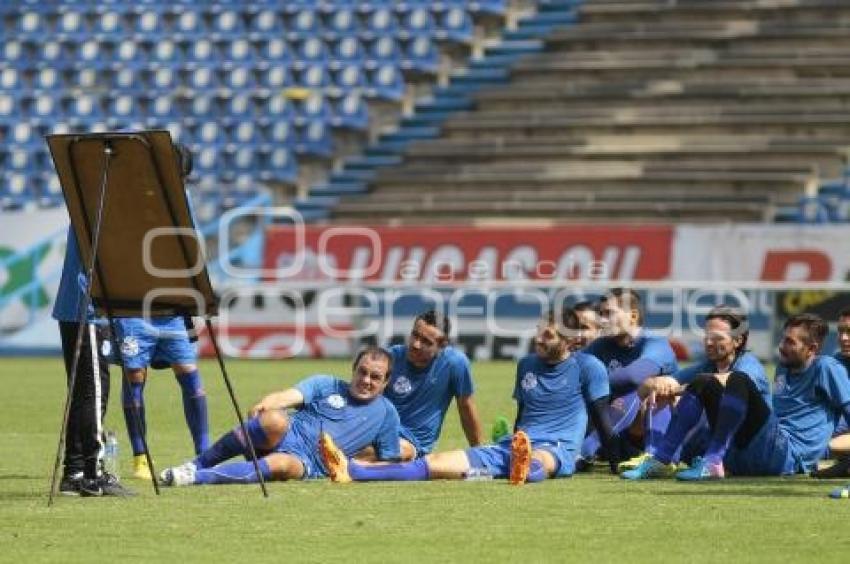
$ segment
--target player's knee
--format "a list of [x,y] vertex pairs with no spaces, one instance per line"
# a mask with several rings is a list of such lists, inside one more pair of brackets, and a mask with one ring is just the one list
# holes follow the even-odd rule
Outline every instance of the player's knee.
[[401,461],[405,462],[410,461],[416,458],[417,451],[413,444],[408,441],[404,439],[400,439],[400,457]]
[[303,476],[304,470],[303,464],[297,459],[291,455],[280,453],[276,453],[271,455],[266,456],[265,460],[268,465],[271,475],[274,480],[284,480],[299,479]]
[[176,377],[179,378],[189,375],[197,370],[197,366],[194,364],[189,364],[175,363],[171,365]]
[[260,416],[260,424],[263,430],[268,437],[270,442],[277,442],[287,433],[289,426],[289,419],[283,410],[271,410],[263,412]]
[[143,369],[131,369],[127,371],[127,376],[128,380],[132,383],[141,383],[145,382],[146,378],[146,371]]
[[727,392],[743,398],[745,398],[749,395],[751,381],[745,373],[735,371],[730,374],[726,382],[726,388]]

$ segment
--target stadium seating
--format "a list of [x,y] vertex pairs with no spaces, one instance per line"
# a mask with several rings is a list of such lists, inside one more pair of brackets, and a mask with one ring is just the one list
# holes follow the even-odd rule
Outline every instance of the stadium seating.
[[[297,158],[330,159],[335,152],[334,129],[366,132],[370,124],[370,104],[375,101],[399,102],[406,93],[405,71],[436,77],[440,58],[438,41],[468,42],[473,36],[472,17],[482,11],[482,2],[356,2],[349,0],[294,1],[248,0],[193,2],[186,0],[113,0],[100,3],[69,0],[23,1],[0,4],[0,133],[4,142],[0,149],[2,206],[60,205],[42,135],[55,130],[81,132],[140,128],[165,128],[199,155],[198,183],[209,189],[238,179],[243,186],[249,182],[293,183],[299,178]],[[10,133],[22,121],[34,128],[22,139]],[[486,2],[500,14],[505,12],[504,3]]]
[[[728,1],[598,0],[584,3],[550,0],[488,52],[402,122],[400,131],[383,137],[327,183],[315,187],[309,195],[330,205],[311,205],[311,211],[334,221],[361,220],[374,215],[415,222],[438,216],[444,221],[465,221],[471,216],[507,219],[544,217],[564,221],[625,220],[629,221],[688,220],[698,221],[777,220],[813,222],[848,221],[847,167],[850,123],[846,110],[850,86],[848,67],[850,4],[836,0]],[[433,17],[438,23],[451,8],[445,4]]]

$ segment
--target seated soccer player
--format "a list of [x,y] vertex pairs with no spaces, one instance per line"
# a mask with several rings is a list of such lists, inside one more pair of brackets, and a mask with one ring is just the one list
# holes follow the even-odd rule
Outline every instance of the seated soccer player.
[[599,336],[601,328],[600,317],[597,308],[597,304],[591,301],[582,301],[574,305],[572,309],[574,310],[578,318],[579,324],[579,332],[576,337],[574,345],[577,351],[585,348]]
[[[407,344],[391,346],[389,351],[393,358],[393,366],[390,381],[384,393],[385,397],[391,401],[398,411],[402,427],[401,446],[402,460],[409,460],[430,453],[438,439],[449,404],[455,398],[462,427],[470,447],[482,443],[479,418],[473,396],[473,385],[469,361],[465,354],[449,345],[448,338],[451,329],[448,317],[431,310],[418,315],[415,319]],[[373,460],[374,453],[370,450],[355,457],[361,460]]]
[[[745,375],[761,396],[766,406],[771,404],[770,387],[762,365],[756,356],[746,350],[749,333],[748,321],[743,312],[725,305],[715,306],[706,316],[703,340],[705,359],[677,372],[672,376],[662,376],[647,379],[638,391],[641,397],[650,397],[650,405],[670,405],[691,384],[690,393],[698,389],[705,394],[721,396],[732,372]],[[658,458],[677,462],[677,453],[687,440],[684,436],[666,441],[662,440],[648,448],[647,452],[633,468],[621,465],[624,479],[640,479],[673,475],[676,469],[675,465],[658,463]],[[700,425],[689,431],[688,436],[698,433],[698,437],[688,439],[689,446],[700,451],[690,453],[702,455],[711,432],[705,425]],[[708,421],[717,421],[717,411],[707,407]],[[682,409],[689,410],[694,398],[687,394]],[[674,452],[665,452],[664,447],[675,448]],[[672,421],[676,421],[676,409],[674,408]],[[732,383],[739,385],[735,376]],[[708,402],[714,407],[716,402]]]
[[513,397],[518,404],[514,435],[497,444],[478,446],[460,450],[433,453],[411,462],[381,465],[366,465],[348,459],[345,450],[338,449],[330,438],[322,438],[321,451],[331,478],[337,482],[380,480],[464,479],[472,472],[489,474],[497,478],[509,478],[511,484],[540,481],[546,478],[569,476],[575,471],[575,458],[586,428],[589,404],[591,414],[607,443],[610,438],[610,422],[607,418],[608,384],[604,366],[595,358],[584,353],[571,351],[572,342],[578,330],[578,321],[574,311],[567,310],[563,325],[551,314],[539,326],[536,338],[536,353],[523,358],[518,363]]
[[[845,369],[834,358],[819,355],[827,330],[826,322],[814,315],[802,314],[789,318],[785,323],[779,349],[780,363],[776,371],[771,411],[761,392],[747,375],[738,371],[729,372],[724,388],[716,385],[716,377],[698,378],[687,387],[678,404],[675,415],[654,458],[659,464],[669,464],[673,452],[690,429],[697,425],[703,412],[716,414],[714,420],[709,419],[711,438],[704,456],[694,460],[690,468],[676,473],[676,479],[692,481],[724,478],[727,472],[736,475],[784,475],[809,471],[825,451],[834,426],[840,416],[850,414],[850,383]],[[655,463],[650,459],[645,464]]]
[[177,316],[153,317],[149,320],[141,318],[122,318],[115,321],[115,329],[127,378],[122,378],[122,404],[133,456],[134,477],[141,479],[153,479],[144,454],[143,434],[146,430],[144,394],[148,366],[160,368],[170,366],[181,389],[185,419],[197,454],[209,447],[210,442],[208,421],[207,400],[197,366],[196,350],[188,334],[184,318]]
[[[829,444],[829,456],[835,460],[835,464],[813,471],[812,476],[816,478],[837,478],[850,476],[850,422],[843,416],[835,429]],[[846,308],[839,312],[837,330],[839,349],[834,355],[834,357],[850,372],[850,308]]]
[[[600,300],[599,314],[603,322],[602,335],[591,343],[584,351],[598,358],[607,368],[611,393],[610,418],[623,446],[630,445],[634,455],[644,451],[646,446],[653,444],[658,440],[669,422],[670,412],[667,408],[656,411],[649,418],[637,394],[638,387],[649,377],[673,374],[678,368],[675,354],[666,338],[648,334],[643,327],[643,314],[639,295],[631,289],[614,288]],[[600,442],[597,434],[593,432],[588,435],[582,447],[581,455],[583,460],[593,459],[599,450]]]
[[[323,477],[328,474],[318,454],[319,439],[321,431],[334,439],[347,457],[371,445],[380,460],[399,460],[399,421],[397,411],[382,394],[388,382],[392,359],[386,351],[376,347],[369,347],[358,354],[353,363],[353,373],[350,382],[324,375],[312,376],[298,383],[292,388],[265,396],[251,411],[252,417],[246,421],[246,430],[257,452],[261,474],[265,480],[282,480]],[[255,482],[257,478],[251,460],[221,464],[236,456],[249,456],[247,441],[238,426],[193,460],[163,471],[161,477],[164,485],[175,486],[214,484],[241,484]],[[297,409],[290,417],[286,411],[291,408]]]

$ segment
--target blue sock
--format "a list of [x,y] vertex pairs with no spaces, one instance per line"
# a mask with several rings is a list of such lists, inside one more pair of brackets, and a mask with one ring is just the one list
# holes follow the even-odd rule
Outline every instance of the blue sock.
[[[143,437],[146,430],[146,423],[144,401],[143,393],[145,384],[144,382],[131,382],[128,387],[127,380],[122,378],[122,400],[124,416],[129,438],[130,445],[134,456],[140,455],[144,453],[144,444]],[[138,425],[134,412],[134,406],[138,407]]]
[[185,419],[191,433],[196,455],[210,447],[210,442],[208,420],[207,399],[202,386],[200,375],[197,369],[192,372],[176,375],[176,379],[181,388]]
[[[197,471],[195,477],[195,484],[240,484],[257,483],[258,481],[254,466],[251,461],[244,461],[240,462],[235,462]],[[258,460],[258,465],[264,480],[268,481],[273,479],[266,459],[263,458]]]
[[547,478],[547,474],[541,461],[537,459],[532,458],[529,472],[526,481],[530,483],[543,481]]
[[[198,455],[194,462],[199,469],[210,468],[224,461],[239,455],[249,456],[243,435],[239,426],[222,436],[216,443]],[[268,439],[260,424],[259,419],[255,417],[250,419],[245,422],[246,429],[254,445],[255,449],[267,443]]]
[[429,472],[427,464],[424,459],[417,459],[409,462],[401,463],[370,465],[362,465],[350,459],[348,468],[350,477],[356,481],[423,481],[429,479]]
[[601,443],[597,432],[594,431],[585,437],[582,444],[580,456],[587,460],[591,459],[596,455],[599,450]]
[[716,424],[712,432],[711,439],[705,454],[706,459],[713,462],[721,462],[727,451],[735,434],[746,417],[747,411],[747,404],[741,397],[725,392],[721,397]]
[[[656,445],[660,445],[669,426],[672,416],[672,412],[671,407],[667,406],[657,411],[647,411],[644,430],[645,438],[645,452],[654,453]],[[653,409],[650,406],[649,410]]]
[[681,397],[671,418],[670,423],[664,436],[654,448],[654,457],[662,463],[670,463],[690,430],[699,422],[704,408],[698,397],[690,392],[685,392]]

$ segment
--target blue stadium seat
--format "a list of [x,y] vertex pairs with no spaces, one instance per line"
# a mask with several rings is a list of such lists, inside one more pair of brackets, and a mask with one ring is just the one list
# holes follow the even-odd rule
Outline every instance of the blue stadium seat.
[[113,66],[116,70],[128,67],[135,69],[146,63],[146,57],[140,44],[131,39],[124,39],[114,45],[113,52],[113,58],[115,62]]
[[196,144],[189,147],[194,157],[193,162],[194,168],[200,176],[204,176],[210,173],[216,173],[218,168],[218,159],[219,147],[202,144]]
[[180,6],[179,10],[173,23],[173,30],[178,38],[191,40],[203,37],[207,34],[206,26],[200,12],[193,6]]
[[361,96],[355,92],[347,94],[336,100],[332,107],[333,111],[331,122],[333,126],[360,130],[364,130],[368,129],[369,121],[367,107]]
[[107,85],[118,91],[127,91],[136,90],[144,88],[144,83],[137,71],[131,68],[124,68],[113,71],[110,79],[107,83]]
[[62,206],[64,199],[58,176],[55,172],[48,172],[41,175],[41,180],[39,194],[40,204],[45,207],[49,207]]
[[29,188],[26,175],[15,172],[7,171],[0,176],[0,202],[2,202],[2,207],[16,209],[22,207],[28,202],[32,200],[31,196],[28,192]]
[[299,38],[318,37],[323,29],[321,21],[317,12],[310,8],[303,7],[296,9],[287,22],[288,38]]
[[213,63],[208,65],[195,65],[187,72],[186,85],[195,90],[199,91],[203,91],[215,88],[219,86],[219,78],[216,72],[216,67]]
[[224,145],[227,143],[227,138],[223,127],[216,121],[201,122],[194,132],[193,137],[195,141],[208,147]]
[[232,9],[222,9],[212,16],[211,31],[214,37],[230,38],[243,37],[246,32],[246,27],[242,17],[239,11]]
[[405,87],[403,78],[399,69],[395,65],[389,64],[381,64],[372,73],[368,89],[366,90],[367,96],[391,100],[399,100],[403,97]]
[[32,85],[35,90],[46,90],[50,91],[55,90],[60,90],[65,87],[63,74],[51,68],[43,68],[34,73],[32,80]]
[[21,8],[19,15],[15,20],[15,27],[14,31],[16,39],[40,41],[47,37],[51,37],[51,31],[49,28],[46,15],[37,10],[38,6],[28,6]]
[[325,43],[317,37],[309,37],[301,41],[296,42],[296,51],[298,59],[298,63],[303,66],[313,63],[319,62],[323,64],[327,62],[327,51]]
[[359,32],[361,28],[359,19],[354,9],[348,8],[337,8],[331,12],[327,25],[328,31],[325,36],[329,38],[336,38],[355,35]]
[[331,64],[332,68],[347,63],[354,63],[362,65],[365,58],[365,50],[360,40],[355,36],[345,36],[334,42],[332,49],[333,56],[333,60]]
[[33,55],[36,68],[43,68],[64,69],[73,67],[74,57],[71,53],[71,46],[62,42],[51,39],[37,42],[37,50]]
[[249,65],[227,65],[229,67],[221,71],[221,80],[223,86],[232,89],[237,92],[242,90],[255,88],[257,84],[254,74],[253,67]]
[[254,146],[239,146],[225,152],[226,162],[228,169],[236,173],[253,172],[259,168],[263,168],[259,161],[261,160],[260,154]]
[[274,90],[283,88],[293,84],[294,82],[289,71],[289,66],[285,63],[277,63],[267,68],[258,71],[259,84],[263,87]]
[[377,35],[392,35],[397,31],[398,25],[395,15],[390,7],[377,7],[367,16],[366,35],[370,37]]
[[240,145],[251,145],[253,146],[262,144],[265,140],[263,137],[261,129],[252,121],[242,121],[234,123],[231,132],[231,141]]
[[329,157],[333,154],[333,146],[328,123],[323,120],[316,120],[308,123],[301,127],[296,128],[296,140],[295,149],[297,153]]
[[362,66],[356,63],[350,63],[340,67],[335,73],[335,85],[344,92],[356,89],[361,89],[367,87],[367,82],[365,72]]
[[797,222],[804,224],[821,224],[830,222],[829,211],[827,205],[821,198],[817,197],[803,196],[798,203],[798,207]]
[[375,37],[370,46],[369,55],[366,64],[366,68],[373,69],[382,64],[387,64],[398,65],[401,60],[401,53],[399,43],[394,36],[388,35],[384,35]]
[[288,43],[282,39],[277,38],[260,42],[259,53],[262,60],[270,64],[278,62],[290,62],[292,57]]
[[270,97],[261,105],[260,114],[263,118],[275,122],[287,122],[293,119],[294,115],[294,111],[288,99],[281,95],[275,95]]
[[87,126],[92,123],[100,121],[104,118],[104,112],[101,106],[101,101],[99,97],[87,94],[79,95],[66,98],[62,103],[66,106],[65,112],[72,127],[76,126],[81,128]]
[[136,39],[140,41],[154,39],[162,36],[165,32],[165,7],[159,5],[149,4],[144,4],[142,8],[138,13],[131,17],[132,26],[132,30]]
[[294,132],[292,122],[287,120],[288,121],[277,121],[272,123],[268,128],[266,135],[268,141],[276,146],[294,146],[295,142]]
[[162,94],[162,95],[147,97],[142,101],[147,111],[145,113],[148,118],[152,118],[161,123],[177,119],[179,116],[176,102],[170,94]]
[[251,120],[256,118],[257,113],[255,104],[251,95],[247,92],[242,92],[236,94],[228,100],[223,101],[223,113],[231,120]]
[[93,39],[88,39],[77,44],[76,53],[76,59],[73,66],[77,69],[97,69],[106,68],[110,63],[111,55],[108,51],[107,47],[108,43],[102,43]]
[[214,63],[220,60],[220,55],[217,51],[216,44],[208,39],[203,38],[190,42],[187,49],[186,56],[187,66],[191,66],[193,63],[208,64]]
[[97,39],[111,38],[114,37],[119,38],[124,36],[127,32],[126,11],[120,5],[107,5],[102,8],[94,18],[92,31]]
[[427,6],[414,6],[407,13],[402,16],[402,28],[397,36],[405,38],[413,36],[430,36],[434,33],[435,23]]
[[125,123],[140,118],[142,114],[141,108],[140,108],[136,97],[128,94],[121,94],[112,98],[107,101],[107,121],[111,127],[121,123]]
[[30,105],[29,114],[31,120],[37,123],[49,124],[60,118],[62,114],[61,109],[61,105],[56,97],[46,93],[42,93],[33,98]]
[[480,13],[500,15],[505,13],[506,9],[506,4],[505,0],[475,0],[467,4],[467,10],[471,13],[476,14]]
[[12,92],[4,91],[0,90],[0,124],[8,124],[20,121],[19,107],[19,100],[20,94]]
[[290,150],[285,147],[275,147],[268,156],[269,170],[268,172],[260,174],[260,178],[264,180],[293,181],[297,179],[298,175],[296,160]]
[[309,88],[318,89],[324,88],[330,85],[332,81],[327,67],[321,63],[314,63],[305,66],[298,74],[296,81],[298,85]]
[[256,54],[251,43],[245,39],[236,39],[230,42],[226,42],[222,51],[222,57],[225,62],[240,64],[252,64],[256,59]]
[[30,61],[30,56],[27,44],[21,41],[13,40],[3,41],[2,50],[2,54],[0,54],[0,63],[7,63],[19,67],[28,65]]
[[10,91],[13,90],[23,90],[26,86],[23,80],[22,74],[18,69],[10,67],[0,69],[0,90]]
[[472,20],[470,14],[465,9],[458,7],[452,7],[440,15],[437,29],[434,34],[436,38],[441,39],[460,42],[466,42],[473,38],[474,34],[474,29]]
[[150,51],[149,60],[155,64],[167,66],[179,66],[184,63],[184,54],[178,44],[166,38],[162,38],[153,45]]
[[440,55],[437,47],[430,37],[422,36],[415,36],[404,47],[401,65],[402,69],[409,69],[431,73],[438,71],[440,63]]
[[276,9],[264,8],[255,13],[251,18],[248,28],[252,38],[275,37],[279,36],[283,33],[284,29],[283,21],[280,14]]
[[320,93],[313,93],[304,100],[296,104],[296,109],[295,124],[299,126],[304,126],[314,121],[330,121],[331,111],[330,107],[325,98]]
[[53,36],[60,40],[67,40],[80,41],[92,36],[92,33],[88,26],[84,13],[75,8],[63,8],[56,21]]
[[212,118],[217,118],[220,113],[216,96],[205,92],[200,92],[189,96],[184,104],[184,110],[183,114],[189,122],[194,123]]
[[37,168],[36,163],[36,153],[19,147],[12,147],[7,151],[7,156],[5,160],[5,168],[13,172],[17,172],[29,174],[33,174]]

